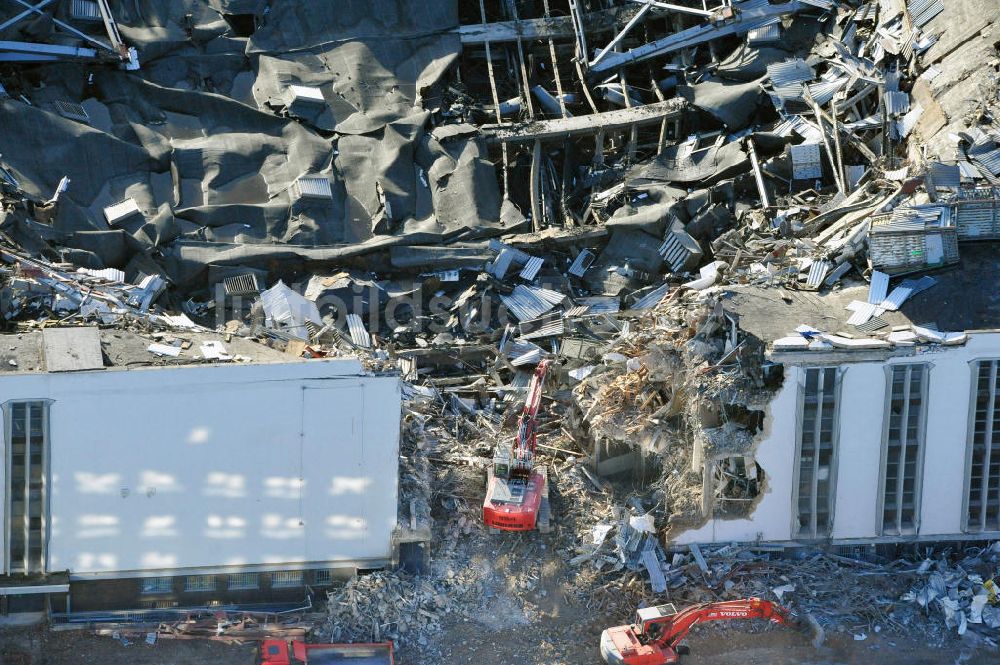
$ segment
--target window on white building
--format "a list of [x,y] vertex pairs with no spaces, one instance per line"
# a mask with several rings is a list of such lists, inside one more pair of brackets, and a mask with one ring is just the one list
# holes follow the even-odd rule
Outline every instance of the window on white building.
[[882,534],[887,535],[898,535],[915,533],[919,514],[920,480],[924,434],[923,428],[926,397],[928,367],[921,364],[893,365],[889,370],[889,398],[886,419],[883,470]]
[[271,573],[271,588],[277,588],[298,587],[303,585],[303,575],[302,571],[280,571]]
[[251,572],[237,573],[229,575],[228,586],[228,590],[254,590],[259,588],[259,573]]
[[7,572],[11,574],[26,574],[43,572],[45,566],[47,521],[48,401],[15,401],[4,404],[6,451],[6,485],[5,489],[6,519],[6,550]]
[[967,531],[1000,531],[1000,360],[988,360],[973,363],[974,380],[973,391],[973,405],[967,504]]
[[150,577],[141,579],[141,594],[158,594],[171,593],[173,590],[173,578],[169,577]]
[[185,576],[185,592],[206,592],[215,590],[215,577],[212,575]]
[[839,384],[837,367],[806,368],[800,422],[796,496],[797,538],[817,538],[827,536],[832,525],[836,443],[837,435],[837,401]]

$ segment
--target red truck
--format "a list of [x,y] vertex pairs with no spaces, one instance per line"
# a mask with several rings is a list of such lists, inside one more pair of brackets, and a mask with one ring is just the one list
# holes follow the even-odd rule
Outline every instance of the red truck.
[[319,665],[394,665],[393,647],[391,642],[358,644],[309,644],[301,641],[265,640],[261,646],[261,665],[296,665],[300,664]]

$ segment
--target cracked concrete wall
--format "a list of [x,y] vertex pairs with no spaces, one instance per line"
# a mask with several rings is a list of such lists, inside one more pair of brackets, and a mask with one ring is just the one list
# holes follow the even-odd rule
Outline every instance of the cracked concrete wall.
[[769,540],[787,540],[790,536],[792,520],[790,492],[794,476],[796,415],[797,411],[799,368],[786,367],[784,383],[766,408],[763,429],[758,435],[758,443],[753,453],[755,460],[765,472],[766,480],[754,511],[745,519],[711,518],[701,527],[670,533],[670,544],[680,545],[692,543]]
[[[922,349],[912,355],[871,362],[844,363],[840,391],[832,541],[882,539],[880,499],[888,366],[896,364],[927,363],[930,367],[920,500],[918,537],[933,539],[962,538],[964,529],[970,406],[972,396],[972,363],[977,360],[1000,358],[1000,332],[971,333],[965,346]],[[765,421],[754,455],[766,475],[762,496],[753,511],[746,519],[710,519],[701,527],[675,531],[670,534],[669,544],[770,541],[794,541],[794,486],[801,390],[805,368],[785,364],[785,382],[767,407]],[[987,532],[981,537],[996,537],[997,532]],[[850,354],[841,354],[842,360],[850,360]]]

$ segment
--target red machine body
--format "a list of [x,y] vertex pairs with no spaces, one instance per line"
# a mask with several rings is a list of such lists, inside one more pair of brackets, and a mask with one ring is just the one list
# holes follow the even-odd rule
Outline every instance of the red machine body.
[[300,664],[319,665],[394,665],[393,647],[391,642],[358,644],[309,644],[301,641],[265,640],[261,646],[261,665],[296,665]]
[[544,380],[551,361],[543,360],[538,365],[529,385],[526,400],[519,419],[517,434],[511,446],[499,446],[494,454],[493,462],[487,473],[487,489],[483,507],[483,520],[489,527],[508,531],[531,531],[539,525],[539,515],[547,496],[547,475],[545,469],[534,465],[538,421],[537,416],[542,397]]
[[756,598],[700,604],[679,611],[671,604],[638,609],[635,624],[619,626],[607,629],[602,633],[600,649],[604,661],[610,665],[667,665],[679,662],[679,644],[695,624],[707,621],[755,619],[762,618],[784,625],[793,626],[797,625],[786,609],[774,603]]

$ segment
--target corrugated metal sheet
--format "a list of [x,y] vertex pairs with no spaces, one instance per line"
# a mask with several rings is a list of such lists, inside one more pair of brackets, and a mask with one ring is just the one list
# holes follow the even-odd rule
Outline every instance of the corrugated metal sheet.
[[924,26],[944,10],[945,6],[943,0],[911,0],[907,4],[907,8],[910,14],[911,19],[915,26],[920,27]]
[[814,288],[819,288],[832,266],[831,262],[824,260],[819,260],[813,262],[810,268],[806,281],[807,286]]
[[829,81],[823,81],[813,84],[807,86],[810,94],[814,101],[821,106],[826,106],[833,99],[834,95],[848,83],[849,78],[845,76]]
[[973,161],[977,163],[995,176],[1000,175],[1000,149],[993,150],[973,155],[969,155]]
[[537,287],[526,287],[541,300],[552,304],[553,306],[562,304],[566,299],[565,294],[554,290]]
[[515,250],[507,248],[502,248],[490,267],[489,270],[496,278],[503,279],[507,271],[510,267],[515,257]]
[[881,127],[882,123],[881,119],[874,115],[871,115],[856,121],[841,124],[843,127],[852,131],[859,131],[869,129],[873,129]]
[[588,305],[588,314],[594,314],[616,313],[620,310],[620,301],[618,297],[612,296],[593,296],[578,299],[581,305]]
[[878,308],[877,305],[869,303],[860,303],[853,312],[847,321],[847,325],[858,326],[864,324],[875,315]]
[[896,124],[895,128],[898,136],[904,138],[908,136],[916,126],[923,114],[923,107],[916,103]]
[[650,292],[637,301],[632,305],[631,309],[636,310],[645,310],[656,306],[664,297],[668,291],[669,285],[667,284],[663,284]]
[[534,280],[541,268],[544,262],[543,258],[531,256],[520,273],[520,278],[529,281]]
[[550,320],[544,321],[539,325],[533,329],[522,333],[518,339],[524,340],[528,340],[554,336],[562,336],[565,332],[565,326],[564,321],[560,315]]
[[870,287],[867,301],[871,304],[878,304],[885,300],[888,291],[889,281],[889,275],[880,271],[875,270],[871,276]]
[[793,178],[798,179],[809,179],[822,177],[822,172],[820,151],[820,147],[818,143],[805,143],[803,144],[790,146],[790,151],[793,168]]
[[771,64],[767,66],[768,77],[775,88],[785,87],[798,83],[803,83],[814,79],[815,75],[811,67],[803,59],[791,59],[784,62]]
[[579,305],[571,308],[565,311],[564,315],[566,318],[570,318],[582,316],[589,312],[589,307],[586,305]]
[[937,282],[936,278],[926,275],[918,279],[907,279],[900,283],[899,287],[911,289],[911,297],[934,286]]
[[537,364],[541,359],[544,353],[543,349],[535,345],[531,345],[535,348],[527,350],[520,354],[511,357],[511,365],[517,367],[532,364]]
[[958,189],[961,185],[961,172],[958,164],[947,164],[940,162],[928,162],[928,173],[931,178],[935,188],[947,188]]
[[871,2],[862,5],[857,9],[853,17],[854,22],[874,21],[877,17],[878,9],[878,2]]
[[899,309],[905,300],[909,298],[913,291],[911,288],[900,285],[894,288],[893,291],[879,304],[884,310],[895,311]]
[[544,289],[534,289],[518,284],[510,295],[501,295],[500,299],[511,313],[520,321],[527,321],[538,318],[553,308],[555,304],[540,297],[536,292]]
[[895,91],[886,91],[883,96],[883,103],[885,111],[889,116],[896,116],[901,115],[909,111],[910,107],[910,98],[907,93]]
[[568,270],[569,274],[582,278],[587,270],[594,261],[596,257],[593,253],[585,249],[580,251],[576,258]]
[[370,348],[371,344],[371,339],[368,332],[365,328],[362,318],[356,314],[347,314],[346,320],[353,343],[357,346],[364,348]]

